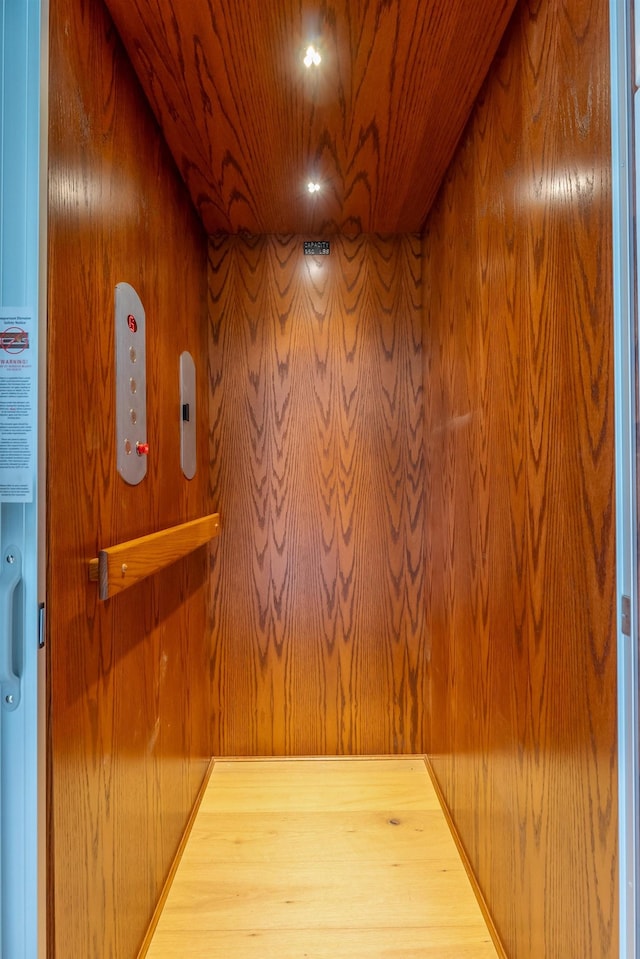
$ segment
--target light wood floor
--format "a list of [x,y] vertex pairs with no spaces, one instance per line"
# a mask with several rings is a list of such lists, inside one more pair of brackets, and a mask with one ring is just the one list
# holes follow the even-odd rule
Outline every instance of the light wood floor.
[[337,959],[494,959],[498,956],[421,758],[379,759],[240,760],[217,761],[147,955],[149,959]]

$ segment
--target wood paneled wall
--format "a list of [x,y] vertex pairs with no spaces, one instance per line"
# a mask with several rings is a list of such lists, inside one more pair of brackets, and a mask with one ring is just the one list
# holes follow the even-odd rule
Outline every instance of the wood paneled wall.
[[[50,956],[59,959],[128,959],[136,955],[210,757],[207,616],[207,548],[111,601],[99,603],[96,583],[88,582],[88,562],[100,548],[208,513],[206,260],[207,242],[100,0],[51,0],[51,36],[49,204],[48,622],[50,745]],[[147,405],[150,451],[147,477],[139,487],[128,487],[115,471],[113,287],[121,280],[135,285],[147,310]],[[190,483],[180,471],[178,356],[186,348],[194,354],[199,378],[198,474]]]
[[608,6],[605,0],[526,0],[520,4],[428,224],[424,241],[424,357],[426,464],[426,605],[430,649],[431,755],[435,771],[511,959],[601,959],[618,956],[615,585]]
[[420,241],[415,235],[393,238],[332,239],[331,256],[304,257],[302,237],[221,238],[211,240],[209,251],[211,493],[222,518],[223,535],[215,547],[211,581],[213,716],[215,754],[345,754],[423,751],[428,711],[424,639],[423,560],[423,460]]

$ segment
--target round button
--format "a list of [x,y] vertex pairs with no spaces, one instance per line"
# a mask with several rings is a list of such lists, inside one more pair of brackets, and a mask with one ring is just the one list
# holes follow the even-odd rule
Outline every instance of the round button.
[[149,446],[148,442],[142,442],[138,441],[136,444],[136,451],[139,456],[146,455],[149,453]]

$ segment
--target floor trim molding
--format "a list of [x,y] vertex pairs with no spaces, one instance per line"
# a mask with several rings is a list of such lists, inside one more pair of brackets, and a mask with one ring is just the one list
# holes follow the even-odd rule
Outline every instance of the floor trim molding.
[[145,936],[139,951],[137,959],[144,959],[148,952],[159,920],[189,838],[212,774],[216,759],[212,757],[207,768],[182,837],[172,864],[164,884]]
[[424,761],[446,820],[472,887],[495,947],[501,959],[509,959],[501,940],[496,926],[474,871],[470,860],[458,832],[432,765],[428,755],[423,756]]

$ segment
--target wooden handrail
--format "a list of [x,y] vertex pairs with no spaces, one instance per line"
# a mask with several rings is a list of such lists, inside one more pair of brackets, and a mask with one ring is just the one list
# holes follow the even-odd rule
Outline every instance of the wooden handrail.
[[152,575],[218,536],[220,531],[219,513],[215,513],[201,518],[101,550],[98,557],[89,562],[89,580],[99,582],[99,599],[105,600],[121,592],[145,578]]

